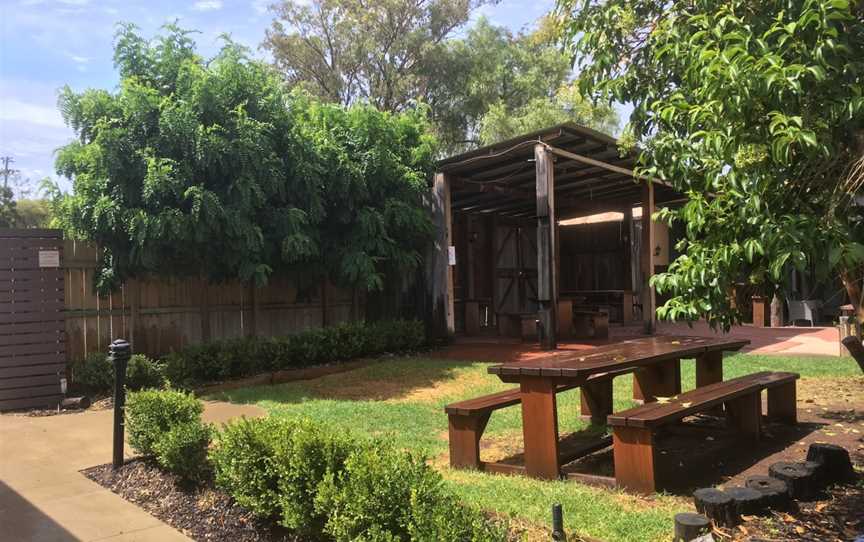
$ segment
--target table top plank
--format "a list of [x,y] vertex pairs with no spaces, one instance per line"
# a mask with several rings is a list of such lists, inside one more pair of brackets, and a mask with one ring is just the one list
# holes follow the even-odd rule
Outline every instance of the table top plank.
[[683,336],[653,336],[627,340],[585,351],[567,352],[556,351],[547,356],[501,364],[489,368],[487,372],[503,377],[526,376],[541,376],[553,378],[583,378],[594,374],[631,367],[634,368],[667,360],[697,356],[714,351],[735,351],[749,344],[750,340]]

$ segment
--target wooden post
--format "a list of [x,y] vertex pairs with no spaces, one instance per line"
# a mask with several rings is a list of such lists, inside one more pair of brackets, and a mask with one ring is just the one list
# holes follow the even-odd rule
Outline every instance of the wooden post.
[[546,350],[554,350],[557,346],[557,310],[558,294],[557,290],[556,247],[556,225],[554,201],[554,166],[551,155],[544,145],[537,144],[535,150],[537,220],[538,293],[539,317],[542,329],[541,347]]
[[140,325],[140,300],[141,294],[139,281],[136,279],[129,279],[126,284],[127,291],[130,307],[130,318],[128,334],[133,353],[134,352],[140,352],[144,351],[143,345],[136,344],[136,330]]
[[430,280],[432,332],[439,339],[446,339],[452,336],[455,331],[453,296],[453,271],[449,263],[449,248],[452,244],[452,226],[450,184],[448,177],[443,173],[435,173],[432,200],[433,220],[436,226],[437,235],[435,240]]
[[206,343],[210,341],[211,337],[210,312],[209,283],[208,279],[205,277],[200,277],[202,294],[200,308],[201,330],[201,342]]
[[250,336],[257,336],[262,335],[262,324],[260,300],[260,289],[253,283],[250,284],[249,290],[251,307],[251,314],[249,330]]
[[655,208],[654,201],[654,190],[653,183],[647,179],[643,181],[642,214],[642,244],[641,249],[642,285],[642,308],[645,334],[653,334],[655,330],[656,312],[656,305],[655,293],[649,282],[654,272],[653,258],[654,252],[654,230],[653,223],[651,218]]
[[528,476],[551,480],[559,479],[560,469],[558,454],[558,433],[556,395],[556,385],[554,381],[540,377],[523,377],[520,383],[520,393],[522,408],[525,465]]
[[322,279],[320,288],[321,290],[321,321],[322,327],[327,327],[329,322],[328,321],[328,300],[327,296],[328,292],[328,284],[326,279]]

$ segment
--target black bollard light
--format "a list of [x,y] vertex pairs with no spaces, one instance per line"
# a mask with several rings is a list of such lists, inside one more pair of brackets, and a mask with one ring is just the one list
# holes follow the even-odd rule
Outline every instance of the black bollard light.
[[557,542],[562,541],[566,541],[566,535],[564,531],[563,520],[562,504],[554,504],[552,507],[552,540]]
[[123,339],[114,340],[109,348],[110,357],[115,369],[114,390],[114,416],[113,449],[113,468],[117,469],[123,465],[124,459],[125,395],[125,383],[127,366],[131,355],[131,345]]

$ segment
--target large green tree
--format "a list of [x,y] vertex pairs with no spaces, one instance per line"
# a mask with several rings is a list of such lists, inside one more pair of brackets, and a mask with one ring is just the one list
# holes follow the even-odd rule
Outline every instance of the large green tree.
[[398,112],[422,102],[429,104],[429,112],[444,153],[450,154],[560,122],[573,121],[606,131],[615,131],[618,120],[613,108],[582,99],[572,82],[570,56],[554,43],[551,20],[544,17],[533,31],[514,33],[481,17],[460,37],[453,32],[465,24],[473,8],[491,2],[480,0],[388,0],[377,2],[358,2],[347,0],[316,0],[310,3],[287,0],[273,6],[275,18],[263,44],[273,55],[274,64],[290,85],[303,88],[326,101],[344,104],[367,102],[383,110]]
[[672,0],[559,0],[557,11],[567,40],[582,70],[580,84],[587,94],[634,104],[629,134],[643,148],[641,172],[669,180],[689,198],[680,209],[660,211],[660,219],[686,223],[686,237],[680,244],[681,256],[653,284],[672,297],[658,312],[660,317],[692,319],[705,316],[711,324],[726,327],[742,319],[730,295],[740,280],[768,293],[781,286],[784,270],[790,265],[802,267],[815,258],[824,259],[841,279],[863,318],[860,282],[864,276],[864,251],[861,208],[854,205],[855,189],[848,179],[854,165],[864,154],[864,16],[861,5],[842,0]]
[[3,186],[0,186],[0,227],[7,228],[13,227],[16,225],[18,218],[16,207],[16,202],[14,199],[14,194],[11,188]]
[[95,241],[105,250],[98,281],[107,289],[126,277],[147,273],[202,277],[215,281],[234,278],[263,284],[273,272],[291,273],[302,282],[315,282],[327,277],[342,284],[372,289],[381,288],[388,271],[413,269],[431,224],[421,209],[421,198],[434,151],[422,111],[393,115],[364,106],[349,109],[323,105],[301,93],[287,94],[279,76],[266,64],[249,59],[245,50],[229,41],[212,60],[197,55],[191,33],[170,25],[153,41],[144,40],[133,26],[122,26],[117,35],[114,60],[122,78],[117,92],[93,89],[78,93],[64,88],[59,101],[63,116],[78,138],[58,152],[57,171],[73,180],[73,193],[57,197],[54,210],[60,223],[73,235]]
[[554,43],[551,20],[544,17],[532,31],[515,34],[504,27],[494,25],[482,16],[463,38],[454,38],[442,43],[426,65],[425,70],[430,82],[424,100],[430,104],[433,122],[448,151],[455,152],[479,145],[488,144],[564,121],[572,121],[606,131],[614,131],[617,125],[617,116],[613,108],[607,104],[598,105],[583,99],[572,83],[571,58]]
[[434,54],[436,46],[468,20],[471,10],[485,0],[380,0],[367,2],[352,0],[284,0],[271,6],[276,16],[262,45],[272,53],[275,63],[290,83],[302,86],[324,100],[347,105],[363,100],[383,110],[399,111],[409,107],[424,91],[426,79],[423,75],[423,68],[429,56]]

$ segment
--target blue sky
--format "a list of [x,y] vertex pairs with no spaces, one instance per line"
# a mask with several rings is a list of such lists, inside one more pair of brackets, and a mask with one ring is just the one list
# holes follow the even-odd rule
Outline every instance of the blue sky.
[[[272,0],[191,0],[182,2],[157,0],[0,0],[0,122],[0,155],[15,157],[14,167],[33,180],[56,175],[53,168],[54,150],[68,142],[73,134],[64,124],[56,106],[57,90],[67,84],[77,91],[88,87],[114,89],[119,81],[112,62],[112,38],[117,21],[134,22],[149,37],[163,24],[178,19],[182,27],[200,30],[197,40],[202,55],[213,54],[219,45],[218,35],[229,32],[234,39],[257,50],[272,17],[267,8]],[[554,0],[531,1],[503,0],[497,4],[482,7],[474,16],[484,15],[494,23],[516,30],[529,26],[552,7]]]

